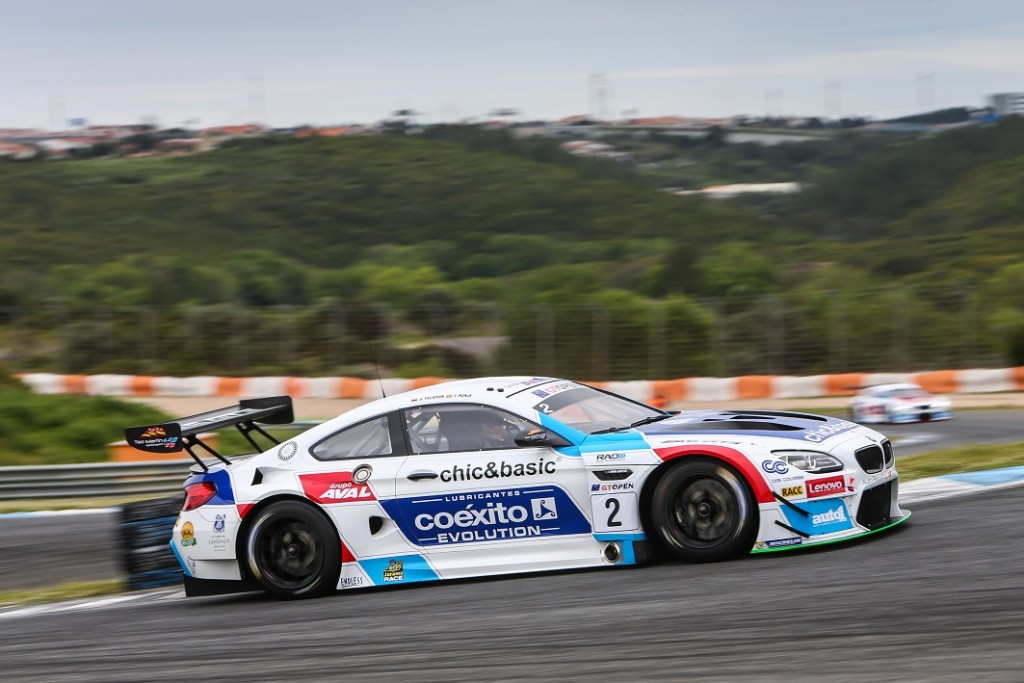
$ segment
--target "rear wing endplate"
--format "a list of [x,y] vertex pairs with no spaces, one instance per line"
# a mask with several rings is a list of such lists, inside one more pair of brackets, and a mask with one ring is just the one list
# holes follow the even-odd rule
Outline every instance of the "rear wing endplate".
[[233,425],[258,452],[262,450],[252,437],[251,432],[255,431],[275,444],[281,443],[257,424],[290,424],[295,419],[290,395],[264,398],[244,399],[237,405],[205,412],[160,424],[125,428],[126,442],[136,449],[150,453],[173,453],[186,450],[203,470],[209,469],[193,450],[197,445],[227,465],[229,460],[199,439],[199,433],[221,429]]

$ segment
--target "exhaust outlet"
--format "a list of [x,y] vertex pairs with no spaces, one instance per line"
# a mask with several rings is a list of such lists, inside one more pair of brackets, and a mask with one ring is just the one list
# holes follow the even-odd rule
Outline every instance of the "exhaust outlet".
[[617,562],[620,557],[620,551],[617,544],[613,543],[610,543],[604,547],[604,557],[608,562],[613,563]]

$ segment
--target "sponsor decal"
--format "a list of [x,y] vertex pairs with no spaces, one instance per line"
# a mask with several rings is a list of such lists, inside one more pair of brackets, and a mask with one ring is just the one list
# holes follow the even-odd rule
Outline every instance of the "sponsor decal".
[[844,477],[840,475],[824,478],[806,480],[807,492],[807,498],[813,498],[827,496],[845,492],[847,488]]
[[541,398],[545,398],[551,395],[547,392],[541,389],[538,389],[531,392],[532,394]]
[[858,427],[856,423],[845,420],[838,420],[837,422],[824,425],[815,430],[804,433],[803,438],[808,441],[819,443],[838,433]]
[[526,388],[549,381],[550,378],[534,377],[533,378],[519,381],[509,384],[504,387],[505,390],[509,390],[518,387],[522,387]]
[[191,556],[186,558],[186,565],[188,568],[190,575],[195,576],[196,570],[196,562]]
[[579,509],[562,489],[554,487],[536,487],[486,491],[461,494],[427,496],[381,501],[389,514],[399,525],[404,535],[419,546],[431,546],[587,533],[591,531],[590,525]]
[[180,545],[184,547],[191,546],[196,544],[196,540],[194,536],[194,527],[191,521],[188,521],[182,526],[181,533],[181,538]]
[[795,497],[801,497],[805,495],[805,490],[803,484],[784,486],[781,491],[781,495],[788,498]]
[[618,461],[626,459],[627,455],[626,453],[601,453],[596,455],[596,460],[599,462]]
[[315,502],[324,504],[366,501],[376,500],[376,497],[369,485],[353,481],[352,473],[347,472],[323,473],[298,475],[306,496]]
[[360,484],[366,482],[370,477],[372,473],[372,467],[368,465],[362,465],[355,470],[352,475],[353,481]]
[[409,401],[411,402],[422,402],[440,400],[462,398],[472,398],[474,395],[467,393],[451,393],[447,394],[427,396],[422,398],[414,398]]
[[848,522],[845,506],[829,510],[812,516],[811,519],[815,527],[819,527],[835,523],[843,523]]
[[[364,579],[360,576],[353,577],[344,577],[340,579],[340,588],[352,588],[359,587],[364,585]],[[386,576],[384,581],[387,581]]]
[[[542,388],[545,395],[543,398],[569,390],[582,386],[572,382],[560,382]],[[534,409],[545,414],[550,414],[553,412],[549,405],[543,401],[534,406]]]
[[795,505],[809,514],[805,516],[787,506],[782,506],[782,510],[787,520],[788,525],[797,531],[813,536],[849,530],[854,526],[844,501],[838,498],[828,500],[809,500]]
[[761,462],[761,468],[764,472],[772,474],[786,474],[789,470],[789,466],[781,461],[771,460],[767,460]]
[[783,547],[801,545],[803,541],[801,537],[792,537],[790,538],[776,539],[767,541],[763,543],[764,547],[770,548],[777,547]]
[[237,411],[233,411],[226,413],[219,414],[200,420],[180,425],[183,431],[189,428],[223,420],[230,420],[234,418],[244,416],[251,413],[251,411],[247,409],[242,409]]
[[396,560],[392,559],[387,567],[382,572],[384,583],[392,583],[404,581],[404,562],[401,560]]
[[601,484],[592,483],[591,492],[611,492],[633,490],[635,489],[635,485],[630,482],[626,483]]
[[226,546],[231,544],[232,540],[223,534],[226,527],[226,514],[216,514],[213,529],[214,534],[207,538],[207,544],[211,546]]
[[278,450],[278,458],[282,461],[288,461],[295,455],[298,449],[297,443],[293,441],[289,441],[281,446]]
[[554,474],[556,470],[556,464],[554,460],[546,460],[542,459],[538,462],[512,463],[491,461],[484,465],[457,465],[441,471],[440,478],[442,482],[453,482],[516,477],[546,475]]
[[132,445],[138,447],[158,447],[162,446],[166,448],[172,449],[176,447],[179,437],[175,436],[168,436],[166,429],[162,425],[148,427],[139,434],[138,437],[132,439]]
[[804,482],[804,474],[798,474],[784,477],[773,477],[768,480],[774,484],[780,484],[786,482]]

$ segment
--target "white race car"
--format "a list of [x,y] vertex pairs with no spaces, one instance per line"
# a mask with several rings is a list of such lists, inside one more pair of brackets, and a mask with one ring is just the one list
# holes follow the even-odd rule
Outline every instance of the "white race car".
[[917,384],[907,383],[891,383],[863,387],[861,392],[851,399],[850,414],[852,420],[861,423],[899,423],[950,419],[954,415],[949,397],[932,394]]
[[[160,424],[126,429],[130,444],[148,452],[189,451],[198,463],[185,483],[186,502],[173,531],[172,547],[184,571],[187,594],[200,595],[261,588],[285,599],[321,595],[335,590],[543,570],[634,565],[660,555],[699,563],[853,538],[898,524],[910,516],[898,507],[898,482],[891,443],[874,430],[838,418],[774,411],[663,411],[581,383],[549,378],[509,377],[453,381],[374,401],[321,424],[254,457],[230,462],[200,442],[199,433],[235,424],[248,438],[255,431],[269,437],[258,424],[290,423],[293,409],[289,397],[243,400],[239,405]],[[196,451],[202,447],[221,462],[205,464]]]

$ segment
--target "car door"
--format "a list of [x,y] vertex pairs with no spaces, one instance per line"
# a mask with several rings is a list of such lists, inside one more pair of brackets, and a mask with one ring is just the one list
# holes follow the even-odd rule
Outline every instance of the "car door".
[[345,548],[359,558],[384,554],[405,554],[413,550],[383,508],[384,503],[395,496],[395,483],[398,472],[407,457],[406,443],[397,412],[375,416],[345,427],[313,445],[309,451],[311,466],[300,469],[297,475],[304,494],[319,505],[335,522]]
[[[580,457],[564,455],[551,447],[520,447],[514,442],[517,435],[540,427],[514,414],[488,406],[470,404],[435,404],[403,410],[402,421],[408,436],[410,455],[398,472],[392,516],[401,519],[402,530],[411,542],[433,556],[465,550],[490,551],[494,564],[508,563],[515,553],[505,552],[531,544],[557,543],[558,539],[590,534],[586,470]],[[483,571],[487,559],[461,560],[461,564]],[[487,423],[501,425],[488,431]]]

